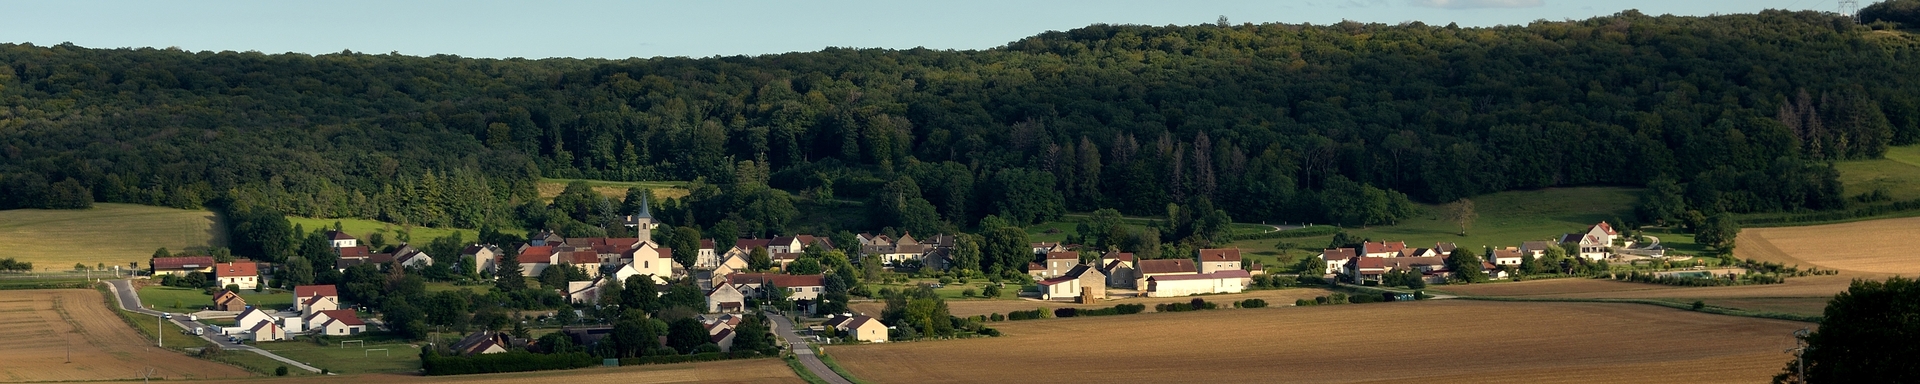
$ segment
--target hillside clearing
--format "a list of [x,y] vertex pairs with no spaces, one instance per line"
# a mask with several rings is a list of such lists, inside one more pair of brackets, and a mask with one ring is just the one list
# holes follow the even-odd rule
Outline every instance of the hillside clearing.
[[38,271],[71,270],[76,262],[92,267],[102,264],[124,268],[131,262],[138,262],[143,269],[156,249],[163,247],[175,252],[226,245],[225,228],[214,212],[203,210],[189,210],[128,204],[98,203],[92,209],[70,210],[21,209],[0,211],[0,249],[8,250],[4,256],[32,263]]
[[58,290],[8,290],[0,302],[0,339],[9,340],[10,347],[0,351],[0,382],[37,381],[135,380],[141,377],[139,372],[149,368],[156,369],[154,379],[197,379],[247,377],[252,375],[240,368],[187,356],[171,350],[153,348],[150,339],[137,333],[109,310],[99,291],[88,289],[62,289]]
[[536,185],[539,196],[543,199],[550,200],[561,193],[573,181],[585,181],[596,192],[602,195],[613,199],[617,202],[625,198],[628,188],[639,188],[652,190],[655,198],[664,199],[680,198],[688,195],[689,191],[686,187],[689,182],[677,181],[643,181],[633,182],[575,179],[565,179],[543,178]]
[[[396,245],[402,243],[397,235],[404,230],[411,231],[410,238],[412,244],[425,244],[434,239],[457,233],[468,243],[478,238],[478,229],[438,228],[419,226],[407,227],[402,225],[367,219],[343,218],[311,218],[288,216],[289,222],[309,232],[326,228],[333,228],[337,221],[344,231],[361,240],[361,245],[366,245],[370,233],[381,233],[387,245]],[[524,230],[513,228],[500,228],[500,232],[516,235],[524,235]],[[431,255],[437,258],[441,255]]]
[[[1805,323],[1711,315],[1636,305],[1573,303],[1507,303],[1443,300],[1402,303],[1230,310],[998,323],[1004,337],[947,341],[828,347],[828,351],[857,377],[878,382],[1374,382],[1765,382],[1785,364],[1792,331],[1809,326]],[[1471,351],[1473,358],[1447,359],[1445,364],[1393,364],[1382,356],[1424,355],[1432,351]],[[1379,362],[1358,370],[1352,362]],[[1280,353],[1276,350],[1311,351],[1306,353]]]

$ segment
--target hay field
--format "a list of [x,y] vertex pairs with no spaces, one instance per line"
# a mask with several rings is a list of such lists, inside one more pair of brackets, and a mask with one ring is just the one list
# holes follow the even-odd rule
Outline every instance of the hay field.
[[577,179],[565,179],[543,178],[535,185],[541,199],[549,200],[560,194],[568,184],[574,181],[586,181],[594,191],[602,195],[613,199],[618,202],[625,198],[627,189],[633,187],[652,190],[656,197],[662,199],[675,199],[687,196],[690,192],[686,187],[687,182],[671,181],[629,182]]
[[1809,325],[1805,323],[1712,315],[1638,305],[1579,303],[1520,303],[1438,300],[1421,302],[1209,311],[996,323],[1006,337],[947,341],[828,347],[827,352],[858,377],[876,382],[1432,382],[1531,383],[1554,382],[1767,382],[1788,360],[1791,332]]
[[1810,266],[1871,274],[1897,274],[1909,276],[1920,275],[1920,255],[1906,250],[1902,245],[1920,242],[1920,217],[1914,217],[1801,227],[1756,228],[1743,230],[1738,237],[1735,255],[1741,258],[1776,262],[1792,265]]
[[37,270],[70,271],[75,263],[83,263],[90,267],[102,263],[124,267],[130,262],[139,262],[143,269],[156,248],[164,247],[176,252],[186,249],[226,245],[224,225],[216,225],[218,219],[213,212],[127,204],[97,203],[94,208],[85,210],[58,210],[24,209],[0,211],[0,249],[9,250],[5,256],[34,263]]
[[[131,380],[140,378],[138,371],[151,367],[157,369],[155,377],[169,380],[250,377],[251,373],[236,367],[191,357],[169,350],[152,348],[149,340],[130,327],[109,309],[100,292],[89,289],[64,289],[60,290],[12,290],[0,296],[0,340],[7,340],[9,348],[0,349],[0,382],[41,381]],[[70,351],[72,363],[66,362]]]
[[[429,377],[387,374],[328,376],[305,376],[267,381],[273,383],[378,383],[401,382],[442,383],[518,384],[532,382],[542,382],[576,384],[656,384],[679,383],[805,383],[780,358],[759,359],[605,368],[589,368],[574,370]],[[264,379],[210,381],[206,383],[258,383]]]
[[[1152,312],[1155,304],[1163,303],[1190,302],[1192,298],[1196,297],[1230,306],[1229,302],[1257,298],[1265,300],[1271,305],[1280,306],[1290,305],[1297,299],[1313,299],[1314,297],[1330,295],[1332,291],[1316,288],[1299,288],[1301,289],[1265,290],[1234,294],[1168,298],[1136,298],[1109,300],[1090,305],[1076,304],[1069,302],[1055,302],[1018,299],[982,300],[946,300],[950,312],[953,316],[966,317],[997,313],[1004,314],[1014,311],[1032,310],[1038,308],[1109,308],[1119,304],[1145,304],[1147,312]],[[876,315],[884,311],[885,302],[869,301],[852,304],[851,310],[867,314]]]

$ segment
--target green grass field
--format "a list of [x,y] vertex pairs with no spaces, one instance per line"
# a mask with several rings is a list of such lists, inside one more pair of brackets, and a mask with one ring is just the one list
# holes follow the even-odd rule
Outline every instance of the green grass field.
[[[142,303],[155,310],[180,313],[194,312],[212,305],[212,296],[203,293],[202,289],[197,289],[161,286],[142,287],[138,293]],[[292,306],[292,293],[283,290],[269,289],[263,292],[255,292],[251,290],[241,290],[240,295],[250,305],[267,309],[281,310]]]
[[[1070,213],[1061,219],[1037,224],[1026,228],[1030,240],[1036,242],[1063,242],[1068,235],[1076,233],[1078,224],[1085,220],[1089,219],[1091,215],[1087,213]],[[1263,233],[1273,230],[1274,226],[1252,223],[1233,223],[1230,227],[1233,235],[1251,235]],[[1154,219],[1142,217],[1122,217],[1122,226],[1130,231],[1138,231],[1147,227]]]
[[[379,232],[384,234],[387,244],[392,245],[401,243],[397,236],[404,226],[374,220],[345,218],[331,219],[297,217],[289,216],[288,220],[293,224],[301,226],[304,230],[311,231],[321,228],[332,228],[338,221],[346,232],[360,239],[364,245],[368,234]],[[470,242],[478,238],[478,229],[436,228],[416,226],[411,228],[411,244],[425,244],[436,238],[447,236],[458,232],[465,241]],[[500,232],[524,236],[524,230],[503,227]]]
[[[944,300],[960,300],[967,299],[962,294],[969,287],[975,291],[976,296],[969,299],[986,299],[977,295],[983,294],[985,287],[991,283],[984,279],[970,279],[966,284],[955,282],[934,290]],[[911,279],[907,284],[867,284],[867,288],[876,292],[882,288],[891,288],[896,291],[915,289],[922,284],[938,284],[938,279]],[[1002,288],[1000,299],[1017,299],[1021,287],[1016,284],[1010,283]]]
[[24,209],[0,211],[0,248],[5,250],[0,256],[34,263],[36,270],[45,271],[71,270],[76,262],[92,267],[103,264],[125,268],[131,262],[138,262],[141,268],[147,268],[147,262],[157,248],[165,247],[174,252],[227,245],[223,227],[214,212],[126,204],[100,203],[93,208],[84,210],[56,210]]
[[598,193],[616,199],[624,199],[628,188],[639,188],[652,190],[657,198],[678,198],[686,196],[689,192],[686,187],[690,182],[680,181],[638,181],[634,182],[575,179],[542,178],[536,185],[541,198],[549,200],[563,191],[568,184],[575,181],[585,181]]
[[1884,159],[1847,161],[1836,163],[1835,168],[1841,171],[1840,180],[1843,184],[1845,193],[1850,197],[1878,189],[1884,189],[1894,201],[1902,201],[1920,198],[1920,146],[1906,146],[1902,147],[1889,147]]
[[[307,335],[297,340],[265,343],[256,346],[282,356],[339,374],[380,373],[399,373],[414,372],[420,369],[418,345],[379,336],[365,337],[328,337],[326,346],[316,344]],[[362,339],[364,343],[355,343],[342,346],[341,341]]]

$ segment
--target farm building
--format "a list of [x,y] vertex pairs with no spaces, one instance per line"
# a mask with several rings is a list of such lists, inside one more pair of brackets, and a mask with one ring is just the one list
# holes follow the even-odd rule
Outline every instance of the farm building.
[[249,306],[244,299],[235,292],[224,290],[214,296],[213,301],[214,302],[213,309],[219,311],[243,311]]
[[731,284],[726,284],[722,283],[715,286],[707,295],[707,303],[708,307],[707,312],[716,313],[727,313],[738,312],[742,310],[744,302],[744,295],[741,291]]
[[465,336],[451,347],[453,352],[461,356],[469,356],[483,354],[505,353],[509,344],[508,336],[502,333],[486,330],[481,330]]
[[1202,249],[1198,251],[1198,270],[1202,275],[1226,270],[1240,270],[1242,259],[1239,248],[1229,248],[1227,249]]
[[1161,259],[1159,260],[1142,260],[1138,262],[1139,267],[1137,268],[1138,276],[1134,286],[1138,288],[1144,288],[1148,286],[1148,279],[1158,276],[1179,275],[1191,275],[1199,273],[1192,259]]
[[1105,298],[1106,275],[1089,265],[1076,265],[1061,276],[1036,282],[1042,287],[1042,300],[1068,299],[1080,297],[1085,290],[1090,290],[1091,297],[1098,298]]
[[150,260],[153,276],[170,275],[183,276],[195,272],[206,274],[213,274],[214,259],[209,256],[191,256],[187,257],[172,257],[154,258]]
[[822,325],[830,327],[843,334],[849,339],[857,341],[874,342],[885,342],[889,340],[886,326],[877,319],[862,315],[854,316],[836,315]]
[[1146,297],[1171,297],[1186,296],[1195,294],[1234,293],[1242,292],[1251,280],[1251,274],[1243,270],[1234,269],[1205,274],[1185,274],[1156,276],[1148,278]]

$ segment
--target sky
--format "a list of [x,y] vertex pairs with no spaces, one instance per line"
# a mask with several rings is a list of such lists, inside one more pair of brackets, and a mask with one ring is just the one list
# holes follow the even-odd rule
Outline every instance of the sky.
[[988,49],[1049,30],[1067,30],[1094,24],[1194,25],[1212,23],[1224,15],[1233,23],[1296,23],[1331,24],[1346,20],[1387,23],[1418,21],[1434,25],[1488,26],[1525,24],[1537,20],[1585,19],[1635,8],[1646,14],[1702,15],[1758,12],[1764,9],[1837,10],[1837,0],[1267,0],[1097,1],[1005,0],[783,1],[759,0],[723,1],[278,1],[131,1],[54,0],[0,2],[0,42],[54,45],[67,42],[91,48],[141,47],[321,54],[343,51],[421,55],[445,54],[491,58],[616,58],[674,56],[697,57],[772,54],[836,47],[877,48]]

